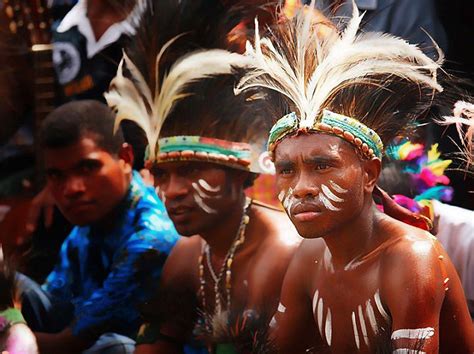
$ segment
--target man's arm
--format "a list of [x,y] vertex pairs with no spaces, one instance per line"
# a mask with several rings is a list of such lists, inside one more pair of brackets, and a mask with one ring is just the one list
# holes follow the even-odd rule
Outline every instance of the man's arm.
[[[440,328],[443,333],[441,347],[450,348],[449,352],[454,353],[453,348],[459,348],[459,353],[472,352],[472,326],[470,322],[466,304],[459,279],[449,258],[438,242],[432,238],[419,238],[415,236],[413,240],[401,242],[395,246],[387,256],[382,269],[382,282],[384,286],[382,293],[392,317],[392,331],[391,338],[393,350],[400,349],[415,350],[427,353],[438,353],[440,349]],[[454,342],[448,338],[455,332],[463,335],[453,335]]]
[[73,335],[71,328],[67,328],[59,333],[35,333],[36,338],[38,345],[40,353],[59,354],[63,354],[66,347],[67,348],[67,352],[71,354],[80,353],[86,349],[93,345],[94,341],[86,338],[78,337]]
[[165,264],[160,281],[160,287],[157,296],[147,304],[143,312],[147,323],[142,325],[137,341],[136,354],[161,353],[167,353],[171,354],[183,352],[183,344],[188,340],[194,325],[197,312],[196,289],[194,285],[197,275],[196,271],[201,247],[201,239],[197,237],[181,238],[172,251]]
[[284,278],[279,305],[277,310],[270,324],[272,336],[278,351],[282,353],[305,353],[315,349],[317,341],[316,337],[318,333],[313,316],[309,279],[312,275],[308,276],[309,264],[309,254],[311,251],[311,247],[307,247],[310,242],[315,242],[312,240],[308,241],[304,240],[296,252],[291,262]]

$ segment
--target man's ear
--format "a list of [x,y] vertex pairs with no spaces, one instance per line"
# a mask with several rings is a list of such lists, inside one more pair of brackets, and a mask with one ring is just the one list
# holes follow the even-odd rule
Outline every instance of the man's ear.
[[381,172],[381,160],[378,158],[373,158],[373,159],[365,161],[364,160],[365,180],[365,191],[369,193],[372,193],[377,182],[379,176]]
[[125,172],[127,173],[132,171],[134,159],[134,155],[132,146],[127,143],[123,143],[122,146],[119,151],[118,155],[120,160],[122,160],[125,164],[126,169]]

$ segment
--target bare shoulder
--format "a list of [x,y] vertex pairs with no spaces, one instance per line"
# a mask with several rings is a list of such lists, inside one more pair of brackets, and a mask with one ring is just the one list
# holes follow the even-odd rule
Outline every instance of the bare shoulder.
[[255,201],[253,211],[255,216],[258,220],[263,234],[265,234],[265,240],[262,244],[262,248],[268,249],[270,247],[275,251],[279,249],[283,251],[286,250],[292,253],[297,249],[302,240],[287,215],[281,210]]
[[398,272],[405,269],[409,272],[413,272],[416,268],[425,266],[429,264],[438,263],[445,255],[445,251],[435,237],[428,232],[396,220],[391,219],[382,221],[382,225],[379,232],[386,235],[386,242],[387,246],[384,251],[384,257],[381,257],[382,264],[391,268],[398,265]]
[[181,237],[172,250],[164,266],[162,277],[162,284],[167,285],[172,285],[169,283],[175,283],[176,281],[185,282],[189,284],[193,283],[192,279],[194,278],[197,267],[202,245],[202,239],[198,236],[194,236],[190,237]]

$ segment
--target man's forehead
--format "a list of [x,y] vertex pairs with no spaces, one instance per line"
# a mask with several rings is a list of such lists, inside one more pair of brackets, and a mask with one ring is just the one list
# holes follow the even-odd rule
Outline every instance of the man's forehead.
[[332,158],[338,158],[345,153],[347,147],[345,141],[338,137],[325,134],[313,133],[315,134],[302,134],[287,138],[280,142],[276,148],[275,153],[275,160],[284,159],[290,159],[298,157],[309,158],[313,156]]
[[94,140],[85,137],[76,143],[64,147],[50,148],[44,148],[44,160],[46,168],[54,168],[63,169],[72,167],[86,160],[101,160],[112,155],[108,152],[97,146]]

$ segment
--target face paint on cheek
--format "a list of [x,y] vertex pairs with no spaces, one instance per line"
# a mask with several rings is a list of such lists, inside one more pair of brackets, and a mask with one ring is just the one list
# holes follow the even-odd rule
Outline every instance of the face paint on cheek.
[[213,187],[206,181],[203,179],[199,179],[198,182],[199,186],[206,191],[209,192],[213,193],[218,192],[221,190],[221,186],[220,185]]
[[290,187],[287,192],[283,200],[282,204],[285,210],[289,213],[291,209],[291,208],[296,201],[296,198],[294,198],[293,193],[293,189]]
[[216,212],[218,211],[214,209],[205,204],[205,203],[201,197],[195,192],[194,194],[193,192],[193,197],[197,205],[207,213],[212,214],[218,213]]
[[218,199],[222,197],[221,193],[217,193],[221,190],[221,186],[211,187],[204,179],[199,179],[197,183],[192,182],[192,186],[194,190],[193,196],[194,200],[199,207],[207,213],[212,214],[218,213],[217,211],[209,206],[204,202],[204,199]]
[[343,203],[345,200],[341,197],[335,194],[336,193],[343,194],[347,193],[347,190],[341,187],[331,180],[329,182],[330,188],[324,184],[321,185],[321,191],[318,195],[319,199],[326,209],[333,211],[340,211],[341,209],[335,206],[333,203]]

